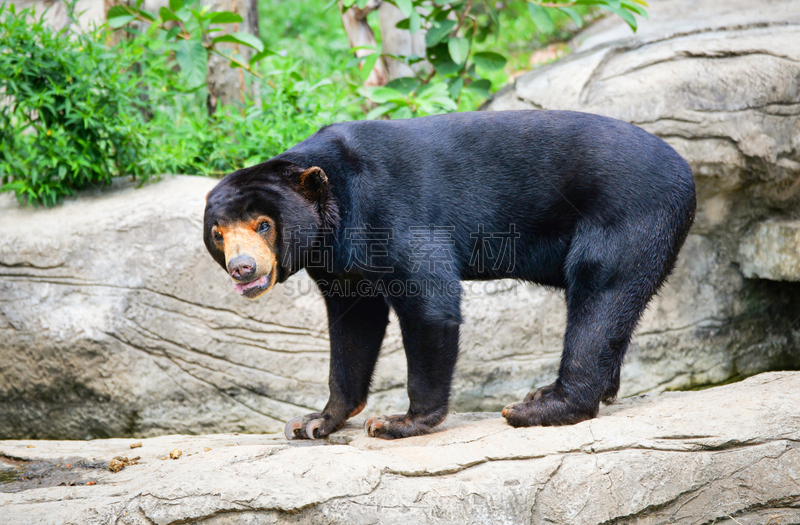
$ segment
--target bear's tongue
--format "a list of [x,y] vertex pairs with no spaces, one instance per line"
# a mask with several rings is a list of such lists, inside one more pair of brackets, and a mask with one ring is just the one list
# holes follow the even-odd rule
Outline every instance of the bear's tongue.
[[257,279],[248,283],[238,283],[234,282],[233,286],[237,293],[242,294],[248,290],[252,288],[265,285],[267,282],[267,274]]

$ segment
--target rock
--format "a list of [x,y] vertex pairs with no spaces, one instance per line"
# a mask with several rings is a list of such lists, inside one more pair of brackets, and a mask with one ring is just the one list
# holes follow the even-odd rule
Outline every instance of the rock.
[[[280,431],[287,419],[323,407],[327,399],[328,344],[326,311],[314,285],[303,272],[255,303],[233,293],[228,277],[205,252],[201,232],[204,197],[216,181],[207,178],[175,177],[137,189],[131,184],[118,182],[110,189],[82,195],[52,210],[21,209],[9,195],[0,197],[0,354],[0,414],[0,437],[85,438],[235,431]],[[511,400],[521,398],[534,384],[552,380],[559,357],[564,324],[564,302],[558,295],[544,295],[534,287],[505,282],[468,283],[469,297],[465,304],[464,350],[454,402],[456,410],[498,409]],[[385,413],[406,410],[405,359],[396,320],[390,327],[379,364],[370,409]]]
[[738,261],[742,272],[747,278],[757,278],[775,280],[800,281],[800,221],[768,221],[756,225],[739,243]]
[[78,27],[73,26],[69,16],[66,4],[63,0],[15,0],[10,3],[15,5],[18,11],[23,9],[34,8],[38,16],[43,15],[48,24],[57,31],[69,27],[74,30],[85,31],[106,22],[105,16],[106,10],[104,0],[77,0],[75,7],[75,11]]
[[[194,523],[208,525],[315,523],[359,525],[368,523],[497,524],[522,523],[599,524],[718,523],[740,525],[797,523],[800,519],[800,373],[766,373],[739,383],[702,391],[639,396],[602,409],[599,418],[568,427],[511,428],[496,414],[452,414],[438,433],[390,442],[365,437],[357,421],[332,436],[338,441],[288,442],[280,435],[221,434],[198,437],[174,435],[143,440],[140,461],[115,474],[101,466],[130,448],[128,439],[36,442],[36,449],[26,449],[27,441],[0,441],[0,456],[15,462],[19,476],[38,463],[42,477],[0,485],[0,505],[7,523],[121,525]],[[58,486],[66,461],[72,462],[71,485]],[[186,452],[180,461],[159,460],[177,446]]]
[[[525,74],[495,96],[485,109],[556,109],[586,111],[629,121],[665,139],[691,164],[697,181],[698,216],[669,284],[651,306],[635,336],[623,372],[623,393],[682,388],[731,380],[763,370],[800,367],[796,341],[800,289],[796,284],[800,259],[797,236],[800,202],[800,3],[789,0],[754,3],[743,0],[657,0],[649,4],[650,20],[643,20],[636,35],[617,17],[606,18],[575,37],[575,55]],[[660,372],[653,372],[656,363],[662,363]]]

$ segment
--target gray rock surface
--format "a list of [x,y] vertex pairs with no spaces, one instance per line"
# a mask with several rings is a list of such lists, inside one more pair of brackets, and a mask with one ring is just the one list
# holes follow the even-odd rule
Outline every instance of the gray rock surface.
[[[800,523],[800,373],[766,373],[739,383],[703,391],[639,396],[602,409],[599,418],[569,427],[512,429],[496,414],[451,414],[439,433],[389,442],[368,438],[352,423],[329,441],[287,442],[282,435],[221,434],[198,437],[174,435],[142,440],[142,448],[130,449],[134,440],[62,441],[0,441],[0,458],[15,462],[17,471],[24,474],[32,462],[53,465],[49,473],[37,478],[0,485],[0,523],[162,525],[183,523],[240,525],[304,523],[347,524],[515,524],[520,523],[605,524],[711,523],[740,525]],[[139,463],[114,474],[105,468],[113,456],[140,456]],[[175,448],[182,452],[179,460],[166,459]],[[49,476],[71,480],[60,487]]]
[[800,281],[800,221],[767,221],[756,224],[740,241],[739,246],[738,260],[742,273],[749,278],[758,278],[774,280]]
[[665,375],[676,374],[656,388],[678,388],[747,375],[758,369],[783,366],[796,369],[800,364],[795,337],[800,309],[793,297],[800,295],[800,246],[797,239],[797,221],[800,217],[800,2],[785,0],[754,2],[743,0],[656,0],[650,3],[650,20],[643,20],[635,36],[616,16],[602,20],[574,38],[572,56],[523,75],[495,96],[486,109],[553,109],[587,111],[629,121],[665,139],[692,165],[699,193],[697,218],[671,283],[651,309],[632,346],[627,365],[628,393],[654,388],[646,363],[662,362]]
[[[81,438],[229,431],[256,432],[281,430],[286,419],[323,407],[327,399],[328,346],[326,311],[314,285],[303,272],[255,303],[241,298],[231,288],[229,279],[206,252],[200,236],[205,195],[217,181],[205,178],[175,177],[136,190],[130,183],[80,197],[52,210],[22,209],[7,195],[0,198],[0,357],[0,437]],[[456,410],[499,409],[503,404],[522,397],[534,384],[552,381],[559,356],[564,323],[563,299],[532,287],[504,282],[469,285],[471,292],[465,302],[464,349],[454,403]],[[369,407],[373,414],[405,410],[405,360],[397,324],[393,322],[385,342]]]
[[19,10],[23,9],[34,8],[38,16],[42,14],[49,25],[57,31],[69,26],[73,30],[85,31],[95,26],[105,23],[105,9],[104,0],[78,0],[75,7],[79,27],[71,27],[72,23],[69,17],[65,2],[61,0],[15,0],[11,2]]
[[[303,273],[254,303],[235,295],[224,273],[205,252],[200,235],[204,194],[216,183],[206,178],[175,177],[138,189],[120,182],[108,192],[84,194],[54,210],[22,209],[6,194],[0,200],[0,438],[87,438],[185,433],[279,431],[287,419],[323,406],[327,398],[328,347],[324,306]],[[651,22],[644,21],[637,36],[618,41],[618,23],[609,18],[587,32],[581,53],[525,76],[492,103],[492,108],[545,107],[587,110],[629,120],[664,137],[693,164],[699,188],[698,218],[668,285],[651,305],[635,336],[623,372],[622,395],[718,384],[768,370],[800,368],[800,288],[793,265],[791,237],[784,227],[769,244],[760,229],[797,222],[800,173],[800,2],[771,1],[758,7],[742,0],[727,2],[671,0],[652,3]],[[452,405],[455,411],[495,411],[555,378],[562,342],[565,310],[561,294],[520,282],[467,283],[459,361]],[[366,414],[405,411],[405,358],[395,322],[387,334]],[[780,260],[769,251],[781,245]]]

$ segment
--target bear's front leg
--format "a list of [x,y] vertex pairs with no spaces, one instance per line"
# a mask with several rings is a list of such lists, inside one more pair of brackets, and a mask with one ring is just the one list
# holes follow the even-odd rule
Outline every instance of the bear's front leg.
[[[324,437],[342,427],[347,420],[363,410],[368,396],[371,378],[388,322],[389,308],[383,297],[344,297],[333,295],[336,288],[321,288],[325,298],[328,316],[331,350],[329,381],[330,393],[329,401],[322,412],[309,414],[289,421],[284,429],[287,439],[315,439]],[[337,289],[344,290],[344,286]]]
[[[399,319],[408,366],[408,384],[409,408],[406,414],[370,417],[365,424],[365,431],[369,436],[390,439],[426,434],[432,432],[433,428],[444,420],[448,411],[451,384],[458,353],[460,314],[460,284],[456,280],[443,288],[447,291],[436,295],[419,296],[412,298],[390,298]],[[437,286],[432,289],[443,289]]]

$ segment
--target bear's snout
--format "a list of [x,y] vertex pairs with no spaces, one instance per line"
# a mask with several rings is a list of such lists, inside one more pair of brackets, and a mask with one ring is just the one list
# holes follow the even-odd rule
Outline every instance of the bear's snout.
[[236,281],[244,283],[252,281],[255,277],[257,270],[256,262],[250,255],[239,255],[230,260],[227,265],[230,276]]

